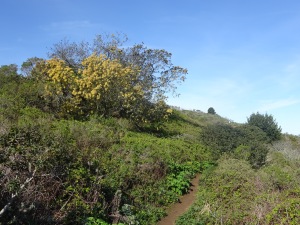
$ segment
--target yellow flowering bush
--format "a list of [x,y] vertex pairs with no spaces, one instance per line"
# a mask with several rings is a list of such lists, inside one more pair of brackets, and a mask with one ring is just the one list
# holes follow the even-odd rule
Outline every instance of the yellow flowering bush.
[[94,54],[83,60],[79,69],[75,69],[70,67],[62,60],[55,58],[45,61],[43,65],[43,72],[45,80],[45,97],[51,99],[53,105],[57,106],[62,115],[70,114],[81,115],[88,115],[93,113],[97,113],[106,116],[122,116],[124,115],[138,118],[135,114],[140,113],[145,115],[145,110],[140,108],[147,106],[144,103],[144,92],[138,81],[138,69],[131,66],[124,66],[116,60],[111,60],[103,55],[98,56]]

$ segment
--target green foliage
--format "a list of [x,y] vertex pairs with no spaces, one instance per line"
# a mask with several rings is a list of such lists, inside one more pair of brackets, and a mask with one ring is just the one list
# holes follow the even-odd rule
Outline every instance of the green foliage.
[[101,219],[96,218],[92,217],[88,217],[86,222],[85,225],[108,225],[110,224],[106,222]]
[[21,68],[22,74],[27,77],[29,78],[31,77],[35,77],[37,74],[37,65],[44,60],[41,58],[33,57],[26,60],[26,61],[22,63]]
[[185,164],[181,164],[171,163],[169,166],[169,170],[170,170],[169,174],[167,178],[167,183],[168,189],[169,189],[179,195],[180,195],[184,194],[188,192],[190,186],[190,182],[189,181],[194,174],[200,170],[200,163],[198,162],[188,162]]
[[177,175],[170,175],[168,178],[168,185],[169,189],[176,193],[176,194],[181,195],[187,193],[190,185],[189,179],[188,181],[187,177],[187,173],[182,172]]
[[[106,118],[93,115],[87,121],[67,120],[59,120],[39,108],[27,106],[18,110],[17,120],[12,123],[4,119],[0,121],[3,125],[0,135],[1,169],[0,180],[4,187],[1,193],[0,203],[3,207],[10,199],[11,193],[19,192],[18,197],[13,203],[11,208],[6,212],[3,221],[19,223],[23,221],[29,221],[40,224],[67,224],[98,223],[103,222],[110,223],[114,220],[109,215],[116,215],[120,222],[126,224],[153,224],[160,218],[165,215],[164,209],[171,203],[177,201],[180,194],[187,191],[189,187],[189,180],[193,175],[209,165],[206,161],[210,160],[210,152],[194,138],[186,138],[196,135],[200,129],[199,125],[193,122],[187,123],[191,120],[188,116],[184,119],[171,121],[162,125],[154,135],[153,131],[145,132],[136,132],[130,121],[125,119]],[[35,171],[34,179],[21,190],[21,186],[31,175]],[[168,134],[159,133],[161,128],[166,130]],[[175,129],[175,135],[167,130]],[[180,135],[183,131],[186,135]]]
[[234,158],[238,159],[245,160],[249,161],[253,168],[259,168],[265,165],[267,157],[268,149],[265,145],[257,143],[253,143],[252,145],[243,145],[243,144],[239,146],[235,149],[234,150],[231,155]]
[[272,183],[273,188],[281,191],[289,188],[292,186],[293,186],[294,182],[293,178],[289,172],[290,171],[285,171],[284,169],[277,166],[277,165],[273,165],[268,167],[264,170],[269,174],[270,177],[270,180]]
[[[135,80],[141,87],[144,97],[130,106],[127,116],[123,116],[124,111],[119,111],[119,115],[112,114],[121,104],[109,100],[117,95],[123,84],[121,79],[110,86],[112,91],[106,97],[108,113],[98,113],[106,107],[95,100],[92,91],[96,82],[83,91],[92,95],[86,97],[80,96],[80,104],[66,107],[80,106],[84,115],[71,119],[75,115],[71,112],[63,119],[58,119],[61,112],[60,104],[64,101],[71,104],[68,84],[64,79],[60,79],[61,93],[53,98],[45,98],[45,81],[42,73],[44,60],[36,58],[28,59],[22,66],[23,75],[18,74],[17,65],[0,66],[0,181],[1,185],[0,200],[0,210],[8,205],[1,217],[1,223],[6,224],[51,224],[108,224],[112,223],[145,225],[154,224],[165,215],[165,208],[178,200],[179,195],[188,192],[191,178],[197,173],[203,171],[198,201],[186,215],[179,220],[179,224],[201,224],[218,223],[231,224],[298,223],[300,174],[298,156],[299,141],[297,137],[285,136],[271,147],[266,145],[268,141],[267,133],[257,126],[233,124],[219,116],[199,112],[170,110],[164,102],[164,93],[183,77],[186,72],[181,68],[172,65],[169,53],[164,50],[149,49],[142,45],[137,45],[130,48],[123,48],[115,38],[107,42],[98,37],[96,55],[104,54],[115,66],[125,68],[133,65],[139,68],[136,72]],[[89,57],[83,46],[73,44],[65,48],[66,58],[60,57],[68,67],[61,67],[61,72],[65,71],[75,73],[74,80],[82,71],[81,62]],[[149,120],[146,124],[135,124],[143,120]],[[218,166],[211,160],[218,159]],[[53,77],[59,76],[54,69]],[[267,157],[268,147],[272,150]],[[87,73],[86,80],[92,75]],[[79,97],[74,91],[73,97]],[[163,115],[168,115],[162,120]]]
[[220,124],[214,124],[203,128],[200,137],[203,143],[208,146],[217,153],[216,154],[216,155],[220,155],[220,154],[225,152],[229,152],[238,147],[238,139],[241,135],[239,130],[227,124],[223,124],[219,123]]
[[21,98],[18,94],[19,86],[22,81],[22,77],[19,76],[17,72],[17,66],[13,64],[11,65],[0,66],[0,81],[1,79],[0,88],[0,115],[10,120],[14,120],[17,119],[19,109],[23,107],[25,104],[24,99]]
[[267,167],[263,169],[264,172],[268,174],[269,178],[268,183],[269,181],[269,186],[278,191],[282,192],[288,190],[293,189],[299,186],[300,185],[300,181],[298,176],[299,174],[299,164],[297,160],[293,161],[285,157],[282,153],[276,152],[271,152],[271,154],[269,154],[270,162]]
[[252,184],[255,177],[254,173],[247,162],[234,159],[223,159],[218,162],[218,167],[212,170],[207,170],[201,177],[200,187],[199,188],[198,199],[191,209],[183,216],[178,220],[176,224],[217,224],[221,223],[228,224],[243,224],[244,219],[248,217],[252,205],[248,203],[253,202],[255,190]]
[[[7,87],[5,86],[7,85],[14,82],[18,83],[19,82],[21,77],[18,75],[17,70],[18,70],[17,65],[13,64],[9,65],[5,65],[0,67],[0,77],[1,79],[0,90],[2,90]],[[8,90],[7,88],[6,90]]]
[[43,102],[40,96],[39,90],[40,86],[32,79],[28,77],[24,77],[17,73],[18,69],[16,65],[11,65],[7,66],[0,66],[0,78],[1,82],[0,87],[0,115],[11,121],[17,120],[20,110],[25,107],[34,107],[43,108]]
[[[204,172],[201,176],[198,198],[195,203],[186,214],[181,217],[176,224],[248,224],[299,224],[299,187],[300,183],[299,174],[299,162],[291,160],[281,153],[277,151],[270,151],[268,157],[268,161],[266,165],[258,169],[252,169],[245,160],[233,159],[228,155],[224,155],[218,162],[218,166]],[[240,146],[239,153],[242,154],[245,150],[246,146]]]
[[203,128],[200,136],[203,143],[208,146],[211,150],[215,152],[215,157],[216,159],[225,153],[228,154],[232,154],[233,157],[240,159],[248,160],[254,168],[258,168],[265,164],[266,158],[268,152],[268,148],[266,146],[267,138],[265,134],[259,129],[253,126],[247,125],[233,126],[228,124],[218,123],[207,126]]
[[[88,217],[86,220],[85,225],[108,225],[111,224],[104,221],[104,220],[92,217]],[[115,225],[125,225],[125,223],[118,223]]]
[[250,156],[248,157],[248,161],[249,161],[253,168],[259,168],[265,165],[267,159],[268,149],[265,145],[261,144],[253,144],[250,149]]
[[259,128],[265,132],[271,141],[279,140],[281,136],[281,127],[279,126],[278,125],[276,121],[273,117],[272,115],[268,115],[267,113],[264,115],[257,112],[256,114],[252,113],[248,119],[247,117],[247,123],[250,125],[259,127]]
[[271,213],[268,214],[266,218],[266,222],[269,224],[287,224],[296,225],[300,223],[300,200],[299,198],[295,198],[293,199],[289,199],[279,204],[273,209]]
[[207,113],[210,114],[215,115],[216,113],[214,108],[212,107],[208,108],[208,109]]

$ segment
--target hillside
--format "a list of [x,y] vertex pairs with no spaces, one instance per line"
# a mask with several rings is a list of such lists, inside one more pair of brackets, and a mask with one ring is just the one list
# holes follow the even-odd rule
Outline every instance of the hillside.
[[128,47],[115,35],[108,40],[98,35],[94,46],[83,43],[76,44],[64,41],[55,45],[50,59],[30,58],[21,65],[21,74],[17,65],[3,65],[0,69],[0,224],[71,224],[97,225],[118,224],[155,224],[166,215],[166,209],[182,195],[189,191],[191,179],[197,174],[201,173],[198,197],[191,209],[178,220],[177,224],[298,224],[300,215],[299,196],[299,151],[300,141],[298,136],[284,135],[272,115],[251,114],[245,124],[235,123],[218,115],[212,107],[206,113],[199,111],[178,110],[165,103],[165,93],[175,91],[178,83],[184,81],[187,70],[172,64],[170,53],[162,49],[148,49],[143,43]]
[[183,113],[175,113],[175,116],[157,130],[148,127],[145,131],[136,131],[128,120],[124,119],[93,117],[89,121],[59,120],[34,108],[26,108],[21,110],[15,123],[1,116],[1,209],[7,208],[0,219],[5,223],[11,222],[15,224],[58,224],[81,224],[88,220],[123,221],[137,221],[141,224],[153,223],[164,214],[165,207],[177,200],[180,195],[188,190],[190,178],[203,167],[204,163],[211,159],[211,153],[198,141],[198,136],[201,129],[200,121],[214,121],[204,115],[197,117],[193,112]]
[[[188,190],[190,180],[194,174],[201,171],[207,167],[211,168],[202,175],[197,202],[188,213],[179,220],[178,224],[224,223],[228,224],[251,223],[269,224],[280,221],[297,221],[299,209],[299,164],[296,160],[299,155],[299,137],[284,135],[282,140],[276,142],[271,145],[266,164],[258,169],[252,167],[243,155],[229,152],[220,156],[204,142],[201,136],[206,128],[221,124],[226,126],[243,127],[243,125],[231,123],[217,115],[191,111],[174,111],[173,116],[158,128],[145,127],[143,131],[137,130],[127,119],[92,117],[89,121],[60,120],[35,108],[27,108],[21,110],[15,123],[1,115],[1,209],[9,205],[1,217],[2,223],[25,224],[105,224],[99,221],[119,221],[125,224],[153,224],[164,215],[164,211],[169,204],[176,202],[179,196]],[[215,167],[208,166],[213,162],[217,163]]]
[[186,214],[179,219],[176,224],[180,225],[187,224],[299,224],[300,220],[300,192],[299,187],[300,183],[299,172],[300,138],[290,135],[284,135],[281,140],[276,142],[269,146],[270,150],[268,154],[266,165],[258,169],[251,168],[248,163],[243,160],[225,156],[221,157],[218,161],[218,166],[213,169],[207,170],[202,175],[199,188],[198,197],[195,203]]

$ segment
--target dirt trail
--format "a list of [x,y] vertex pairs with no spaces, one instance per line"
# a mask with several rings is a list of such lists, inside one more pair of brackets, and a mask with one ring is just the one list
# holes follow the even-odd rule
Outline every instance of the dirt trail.
[[163,219],[156,224],[158,225],[175,225],[175,221],[183,214],[186,212],[193,203],[196,198],[197,190],[198,190],[200,174],[197,174],[195,178],[193,179],[191,183],[192,183],[191,189],[189,193],[181,197],[179,202],[171,206],[167,211],[167,216],[163,218],[161,218]]

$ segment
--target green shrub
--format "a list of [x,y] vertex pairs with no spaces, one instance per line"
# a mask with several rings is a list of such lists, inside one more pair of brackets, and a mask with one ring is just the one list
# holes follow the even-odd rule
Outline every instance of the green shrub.
[[190,180],[195,173],[200,171],[200,162],[188,162],[184,164],[171,163],[169,166],[169,171],[167,179],[167,183],[168,189],[169,189],[179,195],[181,195],[187,193],[189,189],[190,185]]
[[264,115],[257,112],[256,114],[252,113],[248,119],[247,117],[247,123],[250,125],[259,127],[261,130],[265,132],[270,139],[272,141],[279,140],[281,136],[281,127],[279,126],[278,125],[276,121],[273,117],[272,115],[268,115],[267,113]]
[[284,201],[280,203],[266,216],[266,220],[267,224],[283,224],[296,225],[300,224],[300,199],[298,198],[293,198]]
[[231,151],[237,147],[238,147],[238,139],[241,135],[239,130],[231,126],[232,125],[217,123],[219,124],[214,124],[207,126],[203,128],[202,129],[200,136],[201,141],[213,151],[214,151],[216,157],[219,157],[222,153]]
[[96,218],[92,217],[88,217],[86,220],[85,225],[108,225],[110,224],[106,222],[101,219]]
[[266,160],[268,149],[265,144],[267,141],[266,135],[260,129],[253,126],[247,125],[243,125],[234,127],[228,124],[214,124],[203,128],[200,136],[203,144],[207,145],[212,151],[215,151],[215,157],[216,159],[222,155],[223,153],[232,154],[234,158],[248,160],[254,168],[258,168],[264,165]]
[[210,107],[207,112],[209,113],[207,114],[214,114],[212,115],[216,114],[215,109],[212,107]]

